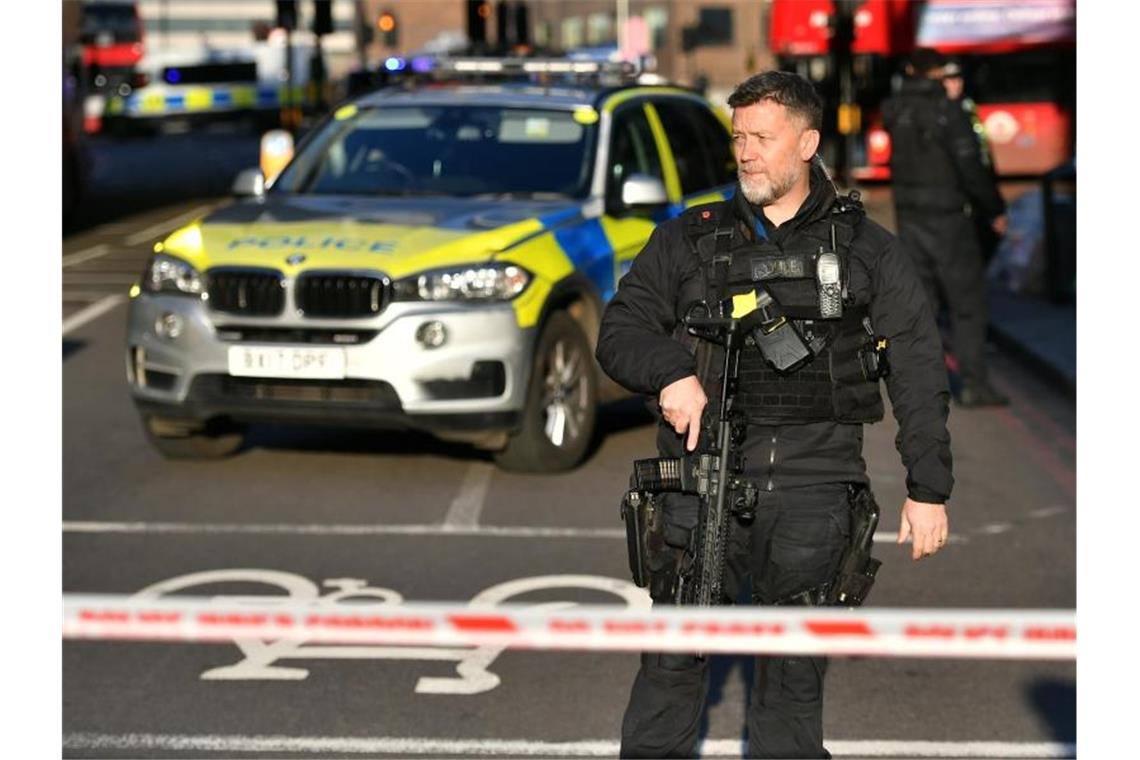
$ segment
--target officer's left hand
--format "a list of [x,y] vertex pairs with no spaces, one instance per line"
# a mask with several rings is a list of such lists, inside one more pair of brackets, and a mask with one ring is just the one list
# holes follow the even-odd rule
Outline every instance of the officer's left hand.
[[1000,237],[1004,237],[1008,230],[1008,217],[1003,214],[993,218],[991,225],[994,232]]
[[903,504],[897,543],[902,545],[910,535],[913,541],[912,559],[917,560],[934,554],[945,545],[948,535],[948,520],[944,504],[939,504],[920,502],[907,498]]

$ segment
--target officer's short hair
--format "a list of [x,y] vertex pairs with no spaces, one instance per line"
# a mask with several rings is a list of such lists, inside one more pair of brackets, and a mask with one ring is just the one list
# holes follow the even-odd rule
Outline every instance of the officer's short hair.
[[810,129],[820,130],[822,125],[823,104],[811,83],[803,77],[795,73],[773,70],[754,75],[739,84],[728,98],[727,103],[733,109],[754,105],[762,100],[769,100],[784,106],[788,111],[804,120]]

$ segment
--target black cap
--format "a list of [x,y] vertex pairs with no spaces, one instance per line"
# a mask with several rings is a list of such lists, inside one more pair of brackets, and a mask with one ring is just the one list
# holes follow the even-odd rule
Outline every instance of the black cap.
[[948,61],[943,54],[931,48],[918,48],[910,56],[908,63],[916,76],[924,76],[937,69],[941,68],[946,65]]

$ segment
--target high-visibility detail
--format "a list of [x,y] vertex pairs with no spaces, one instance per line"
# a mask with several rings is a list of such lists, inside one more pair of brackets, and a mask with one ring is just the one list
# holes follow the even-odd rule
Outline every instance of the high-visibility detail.
[[[483,262],[522,239],[542,231],[542,224],[534,218],[488,230],[455,229],[333,220],[322,222],[275,222],[263,225],[213,223],[201,226],[193,225],[177,230],[162,242],[169,252],[182,257],[200,270],[216,265],[272,267],[288,274],[300,268],[327,267],[378,270],[395,279],[434,268]],[[306,254],[304,265],[291,265],[285,259],[296,253]],[[519,260],[520,264],[531,270],[529,260]]]
[[[184,96],[185,109],[192,112],[209,110],[213,107],[215,98],[215,93],[208,88],[204,87],[188,88]],[[226,100],[229,101],[229,92],[218,92],[219,96],[225,96]]]
[[755,290],[742,294],[732,296],[732,318],[739,319],[754,311],[758,308],[757,297]]
[[165,94],[161,92],[146,92],[137,101],[127,100],[123,107],[123,111],[132,111],[136,110],[144,114],[156,114],[163,113],[166,109],[166,102],[167,98]]
[[600,116],[594,108],[589,106],[585,106],[574,109],[573,118],[577,123],[588,126],[595,123],[599,120]]
[[193,265],[200,268],[207,263],[204,258],[202,227],[197,221],[177,229],[164,240],[156,243],[155,252],[166,251],[183,258]]
[[340,121],[349,119],[356,115],[359,111],[358,105],[350,104],[336,110],[334,114],[334,119]]
[[602,107],[604,112],[611,112],[622,104],[636,97],[649,96],[667,94],[693,97],[693,92],[679,88],[659,87],[639,87],[621,90],[607,99]]
[[286,86],[254,85],[249,84],[235,85],[226,84],[170,87],[160,84],[152,84],[125,97],[115,95],[108,98],[104,107],[106,115],[147,116],[176,115],[182,113],[197,113],[238,109],[273,108],[288,104],[300,106],[309,102],[304,86],[296,85],[291,89]]
[[542,312],[543,306],[552,289],[552,284],[548,280],[535,278],[524,292],[514,299],[511,303],[515,311],[515,317],[520,328],[530,328],[537,325]]
[[[602,217],[601,224],[613,253],[612,287],[616,288],[616,284],[628,269],[633,260],[644,246],[655,226],[654,222],[641,217],[632,216],[624,218]],[[606,299],[613,295],[612,290],[605,294]]]
[[543,306],[553,284],[572,274],[575,270],[574,262],[551,231],[531,238],[499,255],[496,260],[519,264],[531,272],[534,278],[526,290],[511,302],[514,309],[519,326],[525,328],[537,325]]
[[651,103],[646,103],[644,109],[656,142],[660,155],[667,195],[671,202],[675,204],[680,202],[682,197],[681,187],[675,159],[664,128],[659,116],[656,110]]
[[1070,660],[1076,657],[1075,610],[849,609],[786,607],[659,607],[648,611],[616,606],[576,606],[553,610],[544,605],[498,605],[484,609],[465,604],[361,603],[333,611],[269,596],[260,605],[245,597],[239,605],[216,599],[182,597],[157,599],[67,594],[64,598],[63,636],[70,639],[181,641],[283,640],[319,643],[426,646],[485,646],[554,650],[703,652],[710,653],[843,655]]

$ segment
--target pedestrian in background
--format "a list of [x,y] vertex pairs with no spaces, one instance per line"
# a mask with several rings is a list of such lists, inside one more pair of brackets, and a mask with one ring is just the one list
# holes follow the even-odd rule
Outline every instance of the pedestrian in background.
[[920,48],[911,57],[899,92],[883,104],[883,119],[892,141],[891,173],[898,234],[910,253],[935,316],[944,299],[950,316],[953,353],[957,359],[960,380],[958,404],[968,407],[1007,405],[1008,399],[989,385],[984,354],[988,317],[986,301],[983,253],[974,223],[986,224],[999,237],[1006,231],[1005,203],[969,114],[960,101],[964,85],[960,69],[935,50]]
[[[710,437],[702,427],[704,411],[717,408],[723,364],[716,359],[716,344],[687,335],[681,320],[694,300],[715,304],[746,293],[771,297],[788,316],[779,326],[814,345],[811,361],[783,373],[771,367],[758,345],[745,345],[739,357],[739,379],[732,409],[747,420],[742,477],[753,482],[760,496],[753,520],[730,518],[724,604],[746,594],[753,604],[806,603],[804,592],[834,581],[840,556],[851,540],[851,498],[869,483],[862,454],[863,426],[884,416],[878,374],[862,368],[877,334],[890,349],[890,372],[884,377],[900,429],[896,442],[907,470],[907,496],[900,512],[899,544],[913,535],[913,560],[940,551],[949,532],[945,506],[952,487],[950,440],[946,427],[949,399],[940,339],[921,286],[895,237],[867,217],[856,199],[840,196],[817,158],[823,107],[810,82],[794,73],[771,71],[744,80],[729,97],[739,181],[732,199],[695,207],[656,228],[604,312],[596,355],[603,369],[625,388],[657,397],[661,414],[657,442],[660,456],[677,457]],[[694,654],[643,653],[622,726],[622,757],[694,757],[709,686],[709,660]],[[747,718],[750,758],[823,758],[823,682],[827,658],[815,656],[766,656],[757,660]],[[674,602],[679,552],[692,554],[701,505],[695,496],[669,493],[661,502],[663,549],[649,558],[651,594],[656,605]],[[796,262],[815,261],[826,246],[840,260],[845,282],[842,315],[834,314],[814,276],[804,277]]]

